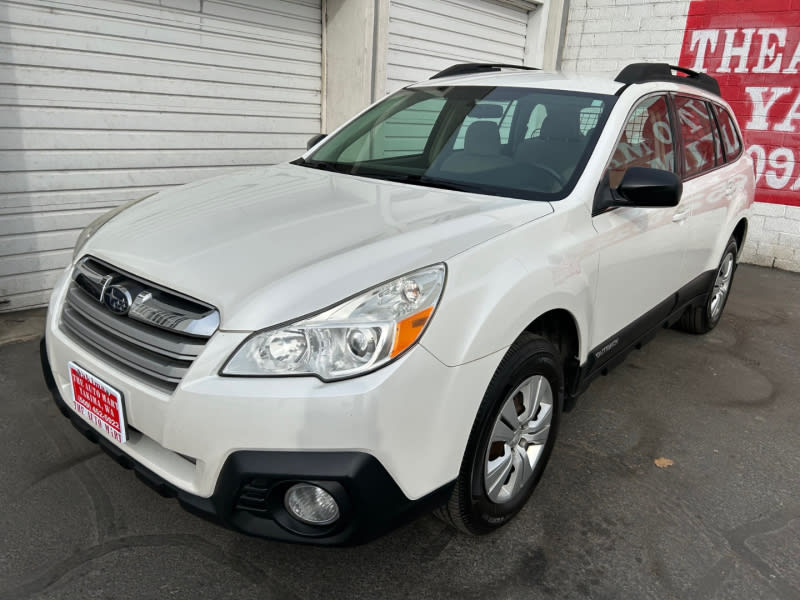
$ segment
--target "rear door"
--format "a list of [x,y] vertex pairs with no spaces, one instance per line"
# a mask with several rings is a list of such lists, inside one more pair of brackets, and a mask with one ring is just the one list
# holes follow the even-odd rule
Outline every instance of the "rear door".
[[[592,342],[595,346],[594,359],[599,360],[613,348],[621,349],[633,341],[642,330],[660,318],[666,317],[674,307],[675,293],[683,283],[683,261],[688,232],[685,221],[689,209],[682,201],[677,207],[659,208],[616,207],[593,217],[593,224],[599,235],[599,269],[594,322],[592,328]],[[633,166],[657,168],[677,172],[672,119],[667,95],[661,94],[643,98],[630,113],[608,168],[609,184],[616,189],[627,170]]]
[[[685,284],[694,280],[718,262],[721,257],[715,256],[718,238],[727,219],[732,181],[730,169],[725,168],[724,155],[715,118],[710,112],[711,108],[704,99],[687,95],[675,95],[673,98],[678,119],[683,152],[683,201],[689,209],[688,236],[682,278]],[[697,291],[705,291],[701,281]]]

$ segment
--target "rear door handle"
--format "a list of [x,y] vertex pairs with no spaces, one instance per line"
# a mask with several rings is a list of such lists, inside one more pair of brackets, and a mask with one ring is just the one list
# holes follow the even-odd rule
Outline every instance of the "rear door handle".
[[673,215],[672,220],[674,222],[679,222],[683,221],[688,218],[691,212],[689,208],[685,208],[678,211]]

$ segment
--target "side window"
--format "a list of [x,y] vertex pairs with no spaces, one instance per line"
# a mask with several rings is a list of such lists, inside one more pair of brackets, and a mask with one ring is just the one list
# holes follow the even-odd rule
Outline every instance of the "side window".
[[581,133],[585,136],[587,136],[593,132],[599,120],[599,118],[602,108],[602,102],[595,100],[591,106],[580,109],[579,126]]
[[501,144],[507,144],[509,141],[511,130],[511,126],[513,118],[517,105],[517,101],[515,100],[506,108],[499,127],[501,138]]
[[[579,114],[579,128],[580,132],[583,136],[587,136],[592,133],[598,122],[603,106],[602,101],[594,100],[591,106],[580,109]],[[547,107],[543,104],[537,104],[530,114],[525,135],[525,139],[535,138],[540,136],[542,126],[544,121],[547,116]]]
[[713,123],[707,109],[705,102],[699,99],[685,96],[675,96],[675,103],[684,145],[684,160],[685,176],[690,177],[715,167],[715,149],[713,131]]
[[737,159],[741,152],[742,148],[741,141],[737,133],[737,129],[730,115],[727,110],[720,106],[715,104],[714,107],[716,114],[725,151],[725,155],[728,162]]
[[653,168],[675,172],[675,165],[672,134],[670,123],[668,104],[665,96],[651,96],[642,101],[631,113],[626,123],[612,158],[609,169],[609,183],[615,189],[619,184],[626,170],[633,166]]
[[723,154],[720,136],[720,132],[717,124],[715,124],[712,112],[711,104],[707,102],[706,107],[710,114],[712,114],[712,130],[714,146],[714,150],[716,158],[716,165],[721,165],[724,163]]
[[547,110],[544,104],[537,104],[533,109],[530,114],[525,135],[525,139],[535,138],[540,136],[542,124],[547,116]]
[[367,161],[399,156],[411,156],[421,154],[424,150],[435,123],[445,104],[445,98],[430,98],[417,103],[392,115],[372,130],[366,133],[356,140],[341,153],[337,160],[345,162]]

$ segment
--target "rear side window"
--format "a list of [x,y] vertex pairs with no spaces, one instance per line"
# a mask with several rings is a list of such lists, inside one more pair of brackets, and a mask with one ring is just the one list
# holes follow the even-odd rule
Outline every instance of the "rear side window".
[[741,153],[742,145],[738,135],[736,126],[727,110],[720,106],[715,104],[714,108],[719,126],[726,158],[728,162],[736,159]]
[[683,149],[685,176],[691,177],[713,168],[715,164],[715,148],[713,130],[713,123],[704,101],[699,99],[685,96],[675,96],[675,103],[684,145]]
[[[712,114],[712,129],[716,162],[716,166],[722,165],[724,162],[720,133],[718,126],[713,122],[713,113],[709,112]],[[713,111],[711,104],[707,102],[706,107],[708,111]]]

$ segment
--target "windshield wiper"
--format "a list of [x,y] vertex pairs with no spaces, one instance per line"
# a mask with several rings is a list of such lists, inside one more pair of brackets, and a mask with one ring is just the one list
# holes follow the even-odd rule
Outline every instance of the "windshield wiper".
[[360,168],[356,165],[326,161],[301,159],[293,160],[293,164],[329,171],[370,178],[448,190],[487,194],[486,189],[480,185],[436,179],[425,175],[420,175],[400,173],[394,173],[383,171],[375,171]]
[[343,164],[329,161],[311,160],[304,159],[301,157],[291,163],[293,164],[323,170],[337,172],[348,173],[351,166]]
[[448,181],[424,176],[421,176],[418,183],[421,185],[436,188],[468,192],[486,194],[487,192],[485,188],[478,184],[474,184],[459,182]]
[[361,175],[361,176],[411,184],[434,188],[475,193],[487,193],[485,189],[479,185],[438,179],[423,175],[401,174],[396,174],[381,172],[372,173],[366,172],[355,172],[354,175]]

